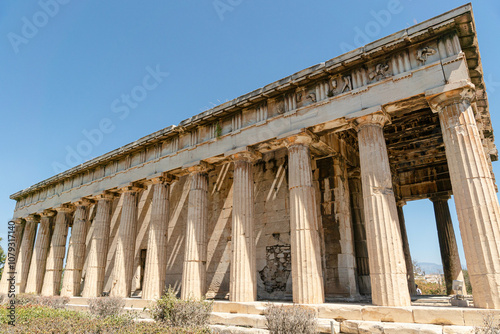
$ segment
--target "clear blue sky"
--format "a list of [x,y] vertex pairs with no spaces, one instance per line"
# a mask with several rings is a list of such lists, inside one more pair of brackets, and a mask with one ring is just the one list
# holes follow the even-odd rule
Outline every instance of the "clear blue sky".
[[[54,175],[57,168],[69,167],[102,154],[224,102],[307,67],[342,54],[347,48],[380,38],[464,4],[460,1],[393,0],[375,1],[336,1],[246,0],[172,1],[158,0],[121,2],[61,0],[23,1],[3,0],[0,5],[0,110],[2,117],[0,136],[2,151],[0,199],[0,218],[4,225],[0,232],[5,247],[6,225],[14,210],[14,203],[8,195]],[[482,61],[489,95],[490,109],[495,133],[500,136],[500,121],[497,110],[500,105],[500,71],[498,66],[500,19],[500,1],[490,0],[473,3]],[[427,200],[410,203],[404,208],[412,253],[417,261],[441,263],[432,204]],[[81,146],[85,132],[99,127],[102,122],[109,131],[89,147]],[[162,71],[157,81],[142,82],[149,71]],[[494,163],[494,168],[500,180],[500,163]],[[368,39],[356,38],[362,30]],[[389,9],[390,16],[378,14]],[[67,159],[72,149],[77,155]],[[133,94],[138,102],[126,98]],[[456,224],[454,206],[450,203]]]

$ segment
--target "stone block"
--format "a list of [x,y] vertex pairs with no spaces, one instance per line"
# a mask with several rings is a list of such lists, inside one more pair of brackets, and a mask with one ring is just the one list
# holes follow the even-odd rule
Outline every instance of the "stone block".
[[359,321],[351,320],[347,320],[340,323],[340,333],[353,334],[358,334],[359,332]]
[[317,309],[319,318],[334,319],[338,321],[349,320],[362,320],[362,312],[361,314],[362,307],[357,305],[352,305],[347,306],[347,305],[340,306],[334,305],[324,304],[322,305],[318,305]]
[[363,320],[368,321],[392,322],[413,323],[413,316],[412,312],[410,308],[387,307],[373,306],[366,306],[361,310],[362,314]]
[[340,333],[340,323],[334,320],[326,319],[318,319],[317,324],[317,332],[322,333],[332,333],[332,325],[334,329],[334,333]]
[[489,314],[495,315],[494,316],[498,319],[500,319],[500,310],[496,310],[474,309],[463,309],[464,323],[465,326],[481,326],[483,323],[484,318]]
[[462,309],[447,308],[437,307],[414,307],[413,312],[414,322],[422,324],[449,325],[453,325],[464,326],[464,320],[463,313]]
[[266,329],[266,321],[264,316],[258,315],[252,315],[246,314],[242,315],[238,314],[230,314],[226,313],[212,312],[210,319],[211,324],[231,325],[238,326],[245,326]]
[[474,327],[470,326],[443,326],[443,334],[473,334],[474,332]]
[[384,332],[384,324],[379,322],[365,321],[359,323],[358,328],[358,333],[361,334],[383,334]]
[[246,305],[242,303],[218,301],[213,303],[213,312],[218,312],[236,314],[247,314],[248,310],[247,305]]
[[384,323],[384,334],[442,334],[442,326],[422,324],[395,323]]

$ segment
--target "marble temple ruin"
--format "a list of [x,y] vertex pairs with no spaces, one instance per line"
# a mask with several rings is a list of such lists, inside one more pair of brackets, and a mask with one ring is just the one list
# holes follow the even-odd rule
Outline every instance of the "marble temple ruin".
[[[263,300],[292,300],[297,303],[318,304],[338,298],[358,300],[361,295],[370,295],[374,306],[409,306],[414,289],[411,257],[402,208],[410,200],[429,199],[433,202],[448,293],[453,280],[463,280],[456,239],[447,202],[453,194],[476,308],[500,309],[500,210],[491,163],[499,158],[494,141],[472,7],[466,5],[289,76],[171,126],[49,178],[10,196],[17,202],[13,216],[17,245],[14,287],[16,293],[92,297],[103,295],[156,299],[170,285],[183,297],[205,297],[240,302]],[[9,292],[8,270],[0,282],[0,294]]]

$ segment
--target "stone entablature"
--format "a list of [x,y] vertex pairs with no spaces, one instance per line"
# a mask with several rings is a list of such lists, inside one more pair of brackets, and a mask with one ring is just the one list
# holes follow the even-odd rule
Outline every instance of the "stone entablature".
[[[474,35],[474,24],[468,5],[379,40],[323,63],[316,65],[183,121],[177,126],[171,126],[55,176],[10,196],[17,201],[15,217],[22,217],[50,207],[56,207],[63,203],[72,202],[84,197],[92,197],[103,191],[156,175],[160,171],[180,169],[201,160],[216,162],[226,159],[226,153],[236,148],[257,144],[299,132],[304,128],[312,127],[313,132],[320,134],[325,130],[338,131],[352,127],[349,119],[368,114],[382,109],[389,113],[408,106],[408,101],[400,101],[411,97],[411,104],[425,103],[423,96],[426,90],[469,77],[476,86],[476,96],[475,113],[486,154],[492,161],[497,159],[482,79],[480,67],[479,53]],[[397,83],[403,83],[407,89],[400,89],[389,97],[387,93]]]

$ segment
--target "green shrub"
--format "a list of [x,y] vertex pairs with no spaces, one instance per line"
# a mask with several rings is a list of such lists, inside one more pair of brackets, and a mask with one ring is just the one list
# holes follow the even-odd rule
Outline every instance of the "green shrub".
[[169,287],[165,294],[151,307],[150,312],[151,316],[157,321],[169,324],[170,326],[177,327],[200,327],[202,328],[207,326],[212,309],[213,303],[208,301],[192,299],[184,300],[178,299],[173,289]]
[[177,328],[173,328],[162,322],[133,322],[127,317],[122,316],[94,317],[86,313],[76,311],[61,309],[54,309],[46,307],[26,305],[27,306],[20,306],[16,308],[16,326],[8,325],[7,312],[6,307],[0,307],[0,333],[17,334],[52,334],[56,333],[71,334],[109,334],[113,333],[120,334],[158,334],[162,333],[171,334],[175,333],[188,334],[196,334],[209,333],[205,330],[201,329]]
[[316,317],[316,311],[308,308],[296,305],[290,306],[281,306],[269,305],[266,309],[264,314],[266,319],[267,326],[271,334],[312,334],[316,333],[317,322]]
[[123,298],[117,297],[96,297],[98,298],[93,298],[89,300],[88,304],[89,308],[89,312],[94,316],[104,318],[102,317],[116,316],[120,315],[123,311],[124,305],[125,307],[125,302]]

